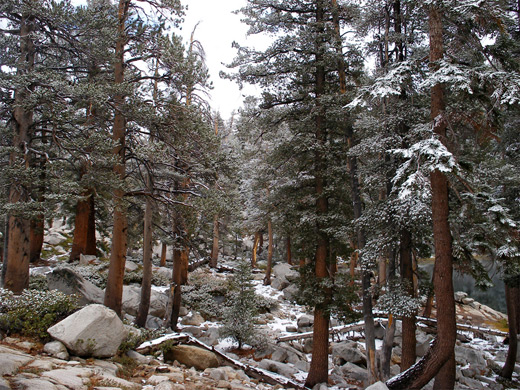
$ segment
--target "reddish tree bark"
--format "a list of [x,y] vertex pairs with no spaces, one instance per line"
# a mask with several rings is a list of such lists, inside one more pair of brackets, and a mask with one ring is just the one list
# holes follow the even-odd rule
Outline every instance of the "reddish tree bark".
[[252,251],[251,266],[252,268],[256,268],[257,258],[257,253],[259,253],[258,248],[259,247],[262,236],[261,232],[260,231],[256,231],[254,237],[253,249]]
[[[116,188],[113,195],[114,203],[113,228],[110,262],[108,274],[107,285],[104,298],[104,304],[121,316],[123,281],[126,258],[127,246],[127,222],[126,209],[123,198],[125,193],[122,189]],[[114,173],[123,181],[125,178],[125,172],[126,168],[125,164],[126,120],[123,113],[123,109],[125,97],[122,95],[117,95],[113,98],[115,111],[112,137],[117,146],[114,149],[114,155],[118,158],[118,162],[114,165]],[[126,40],[127,40],[125,29],[131,0],[120,0],[118,8],[118,36],[116,42],[114,71],[115,85],[124,83],[124,56]]]
[[[2,273],[4,287],[16,293],[21,293],[29,284],[30,231],[30,221],[19,213],[11,212],[8,216],[8,222],[6,246],[6,257],[4,261]],[[26,148],[30,142],[33,123],[33,111],[25,109],[24,103],[29,99],[32,92],[33,86],[25,86],[16,90],[13,117],[13,140],[12,144],[16,151],[10,153],[9,162],[10,166],[18,169],[29,166],[29,155]],[[20,54],[17,66],[17,75],[25,75],[34,68],[35,58],[35,46],[33,40],[33,36],[35,19],[31,15],[23,14],[20,20]],[[30,190],[28,184],[15,180],[10,184],[8,199],[9,204],[20,204],[27,203],[30,199]]]
[[161,248],[160,265],[162,267],[164,267],[166,265],[167,247],[166,243],[162,243]]
[[[453,389],[455,380],[455,366],[454,349],[456,338],[456,324],[454,295],[452,279],[453,270],[452,241],[449,223],[448,184],[446,176],[438,170],[431,172],[430,178],[432,191],[432,212],[435,253],[435,265],[434,288],[437,304],[437,337],[426,355],[417,363],[394,380],[387,381],[387,386],[391,389],[420,389],[435,377],[434,389],[443,390]],[[433,4],[429,11],[430,34],[430,66],[433,71],[438,69],[438,61],[443,58],[442,12]],[[444,94],[442,85],[436,84],[431,91],[431,118],[434,124],[434,131],[441,141],[446,145],[446,121],[443,117],[445,106]]]
[[[326,159],[321,150],[327,139],[325,119],[325,108],[320,102],[320,98],[325,92],[325,85],[326,77],[323,62],[323,52],[324,48],[320,36],[317,41],[315,82],[316,98],[316,125],[315,137],[317,146],[314,156],[315,174],[316,212],[318,216],[317,231],[317,244],[315,258],[315,275],[318,280],[332,276],[332,265],[327,263],[330,251],[329,240],[324,230],[325,226],[320,221],[320,217],[328,214],[328,199],[324,192],[326,184],[325,174],[327,166]],[[314,309],[313,342],[312,358],[308,375],[306,379],[305,385],[311,388],[320,383],[328,382],[328,368],[329,332],[330,315],[326,308],[330,302],[331,296],[331,290],[326,288],[324,292],[325,301]],[[324,31],[324,3],[319,0],[316,3],[316,19],[318,34]]]

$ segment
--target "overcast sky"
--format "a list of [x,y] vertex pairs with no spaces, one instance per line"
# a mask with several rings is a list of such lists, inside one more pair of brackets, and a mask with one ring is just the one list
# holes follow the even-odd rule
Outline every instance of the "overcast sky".
[[237,51],[231,47],[233,40],[243,45],[250,43],[246,41],[247,26],[239,21],[242,16],[231,13],[246,5],[247,0],[228,0],[224,1],[206,0],[190,0],[181,2],[188,5],[182,31],[185,41],[189,42],[191,33],[195,25],[200,22],[196,30],[195,38],[202,43],[206,54],[207,65],[209,69],[214,88],[211,92],[211,107],[220,112],[223,119],[228,119],[232,111],[238,109],[242,103],[242,95],[254,93],[254,89],[250,88],[240,91],[236,84],[228,80],[224,80],[219,77],[219,72],[227,69],[223,64],[231,63]]

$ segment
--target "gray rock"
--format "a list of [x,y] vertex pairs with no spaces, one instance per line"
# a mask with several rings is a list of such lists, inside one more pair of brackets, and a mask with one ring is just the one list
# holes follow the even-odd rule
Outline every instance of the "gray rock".
[[273,268],[273,275],[277,278],[284,278],[288,281],[291,282],[295,281],[295,279],[299,277],[299,272],[293,269],[292,266],[286,263],[278,263],[280,264],[276,264]]
[[462,301],[463,299],[468,297],[468,294],[466,292],[458,291],[459,292],[455,292],[454,295],[455,301],[458,303],[462,303]]
[[218,328],[214,327],[210,327],[205,331],[200,339],[201,341],[210,346],[214,346],[218,344],[219,342],[219,332]]
[[195,312],[196,313],[186,316],[181,320],[181,324],[185,325],[200,326],[205,320],[200,314]]
[[44,372],[40,375],[43,377],[48,378],[55,382],[65,386],[70,389],[81,390],[85,389],[84,380],[93,375],[93,371],[89,369],[77,367],[71,367],[73,368],[59,369]]
[[164,352],[164,361],[176,361],[189,367],[193,367],[199,370],[205,370],[205,369],[219,366],[219,361],[217,357],[214,353],[198,347],[186,345],[179,345],[171,348],[167,351]]
[[462,299],[462,303],[465,305],[470,305],[476,301],[472,298],[467,297],[469,298],[464,298]]
[[295,285],[289,285],[288,287],[283,290],[283,295],[286,300],[292,301],[298,293],[298,287]]
[[4,378],[0,377],[0,390],[11,390],[11,388],[8,382]]
[[416,349],[416,353],[417,357],[423,357],[427,352],[430,347],[431,341],[433,340],[433,336],[425,333],[423,332],[418,332],[417,335]]
[[289,378],[298,372],[298,370],[286,364],[268,359],[264,359],[259,363],[258,367],[269,371],[274,372]]
[[88,255],[80,254],[79,263],[79,265],[83,266],[87,265],[92,261],[96,260],[98,258],[94,255]]
[[333,344],[332,349],[332,353],[333,359],[336,365],[342,366],[348,362],[356,364],[366,364],[366,356],[360,351],[357,343],[352,341],[348,341],[337,344]]
[[369,379],[368,378],[367,370],[356,365],[352,363],[349,362],[344,365],[336,368],[343,376],[351,378],[361,382],[365,382]]
[[307,354],[312,353],[313,347],[313,339],[311,338],[307,339],[306,339],[303,345],[303,352]]
[[486,360],[482,351],[479,351],[472,348],[458,345],[455,345],[455,356],[457,364],[464,365],[471,364],[469,365],[480,367],[486,367]]
[[312,330],[313,325],[314,321],[314,317],[309,315],[304,315],[300,317],[297,319],[298,332],[307,332]]
[[388,388],[385,383],[379,381],[367,387],[365,390],[388,390]]
[[[59,387],[49,381],[43,379],[33,378],[16,378],[15,380],[16,388],[20,390],[31,390],[35,389],[42,390],[59,390]],[[5,389],[11,389],[9,386]],[[1,386],[0,387],[3,390]]]
[[51,356],[58,358],[58,359],[67,360],[69,359],[69,354],[64,344],[59,341],[53,341],[45,344],[43,349],[45,353],[47,353]]
[[[125,286],[123,288],[122,307],[123,311],[136,317],[141,297],[141,287],[136,285]],[[152,289],[150,299],[149,315],[157,317],[164,317],[165,312],[168,300],[167,294]]]
[[163,325],[163,321],[161,318],[149,315],[147,318],[146,324],[146,328],[151,329],[158,329],[162,327]]
[[72,353],[78,356],[107,357],[111,357],[115,355],[121,343],[127,336],[127,332],[122,322],[114,311],[102,305],[94,304],[86,307],[75,313],[48,329],[48,333],[55,339],[62,342]]
[[153,271],[154,273],[162,275],[166,280],[171,279],[172,275],[172,271],[170,268],[164,267],[154,267]]
[[227,371],[223,368],[209,368],[204,371],[210,378],[216,381],[220,381],[221,380],[226,381],[230,380]]
[[32,356],[23,354],[8,353],[3,353],[3,351],[0,351],[0,377],[4,375],[12,375],[16,373],[20,367],[28,363],[34,359]]
[[296,326],[292,325],[288,325],[287,324],[286,329],[287,332],[296,333],[298,329]]
[[126,352],[126,355],[138,363],[143,365],[148,364],[153,360],[151,357],[145,356],[135,351],[131,350]]
[[128,260],[125,263],[125,270],[130,272],[134,271],[138,269],[138,265],[132,261]]
[[67,294],[75,294],[80,297],[79,302],[80,305],[87,305],[93,303],[103,303],[104,297],[104,291],[71,269],[65,267],[63,268],[55,268],[51,273],[46,274],[47,282],[49,290],[57,290]]
[[290,283],[284,278],[276,277],[271,282],[271,287],[273,287],[275,289],[280,291],[289,286]]
[[328,385],[325,383],[318,383],[320,384],[316,384],[312,389],[313,390],[326,390],[328,389]]
[[282,362],[282,363],[286,362],[289,355],[288,354],[287,350],[284,348],[276,348],[275,352],[272,354],[271,359],[278,362]]
[[61,234],[55,231],[54,232],[50,232],[45,236],[44,241],[47,244],[52,246],[56,246],[62,243],[67,240],[67,238]]
[[199,338],[201,337],[203,333],[203,329],[199,328],[201,327],[193,326],[186,326],[188,327],[183,327],[182,330],[183,332],[188,333],[194,336],[195,337]]

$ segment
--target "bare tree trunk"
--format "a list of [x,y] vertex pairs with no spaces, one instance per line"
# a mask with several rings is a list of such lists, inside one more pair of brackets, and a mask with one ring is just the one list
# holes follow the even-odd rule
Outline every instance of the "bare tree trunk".
[[[456,338],[455,304],[452,277],[453,272],[452,241],[449,223],[448,184],[446,176],[438,170],[434,170],[430,176],[432,191],[432,214],[435,249],[435,267],[434,286],[437,305],[437,337],[426,355],[417,363],[394,380],[387,381],[389,389],[420,389],[425,385],[435,376],[434,389],[450,390],[454,388],[455,376],[455,366],[454,349]],[[435,6],[431,5],[429,14],[430,30],[430,66],[433,71],[438,68],[437,62],[443,58],[442,12]],[[431,118],[434,124],[434,132],[446,145],[446,120],[442,117],[444,112],[445,104],[443,88],[441,84],[436,84],[431,90]]]
[[501,377],[511,380],[515,368],[518,345],[517,327],[516,320],[517,303],[520,298],[518,285],[513,287],[506,284],[505,286],[509,333],[509,343],[508,352],[505,363],[500,374]]
[[291,243],[291,237],[289,233],[286,240],[286,254],[287,264],[291,265],[293,264],[292,260]]
[[210,264],[209,264],[211,268],[216,268],[218,264],[219,248],[219,227],[218,214],[214,214],[213,229],[213,242],[211,254]]
[[[114,190],[114,207],[112,241],[110,261],[107,282],[104,299],[104,304],[121,316],[123,281],[126,258],[127,246],[127,222],[126,209],[123,198],[125,193],[120,187]],[[118,162],[114,165],[114,172],[121,181],[125,181],[125,144],[126,122],[123,111],[125,97],[121,95],[115,95],[114,100],[115,112],[112,136],[117,145],[114,149],[114,155],[118,158]],[[118,37],[116,43],[114,73],[116,85],[121,85],[124,81],[124,56],[126,39],[126,34],[125,30],[130,0],[120,0],[118,8]]]
[[256,268],[257,258],[258,248],[262,235],[260,231],[256,231],[254,237],[254,241],[252,253],[251,266],[252,268]]
[[[30,263],[34,263],[40,260],[44,239],[44,213],[42,212],[36,215],[30,222]],[[46,161],[46,158],[41,156],[39,163],[40,174],[38,187],[35,196],[40,204],[44,202],[45,198]],[[42,143],[45,143],[45,138],[42,134]]]
[[147,178],[147,185],[150,195],[146,195],[146,200],[144,218],[143,256],[143,275],[141,287],[141,295],[138,312],[135,322],[139,327],[145,327],[150,305],[152,272],[152,259],[153,249],[152,242],[153,244],[152,220],[153,208],[151,194],[152,187],[149,175]]
[[161,253],[160,262],[160,266],[163,267],[166,265],[167,247],[166,243],[163,242],[161,246]]
[[270,219],[268,221],[268,247],[267,266],[264,279],[263,282],[264,285],[270,285],[271,283],[272,262],[273,250],[273,238],[272,223]]
[[[29,284],[30,230],[30,221],[20,213],[12,212],[8,214],[7,251],[3,267],[3,286],[17,294],[22,292]],[[31,137],[33,122],[33,111],[25,109],[26,100],[30,98],[33,87],[32,85],[19,88],[15,91],[13,121],[13,140],[12,145],[15,151],[10,153],[9,162],[10,167],[16,169],[27,169],[29,165],[29,154],[27,150]],[[35,58],[35,46],[33,41],[34,17],[23,14],[20,21],[20,52],[17,67],[17,75],[23,75],[28,73],[34,68]],[[28,184],[15,179],[9,187],[8,202],[13,205],[27,203],[30,199],[30,189]]]
[[89,221],[91,214],[90,205],[91,207],[90,197],[91,195],[88,190],[84,195],[88,198],[78,200],[76,207],[76,214],[74,226],[74,230],[72,247],[69,259],[69,262],[79,259],[80,254],[86,254],[89,226]]

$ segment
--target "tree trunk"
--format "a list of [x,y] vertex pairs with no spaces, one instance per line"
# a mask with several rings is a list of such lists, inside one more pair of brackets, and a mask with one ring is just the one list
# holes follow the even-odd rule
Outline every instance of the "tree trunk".
[[[44,213],[41,212],[31,219],[30,226],[30,263],[34,263],[40,260],[44,239]],[[35,196],[40,204],[44,203],[45,197],[46,162],[46,157],[41,157],[39,163],[40,174],[38,187]],[[45,143],[45,139],[42,134],[42,143]],[[34,161],[36,167],[36,160],[35,162]]]
[[252,253],[251,266],[252,268],[256,268],[257,258],[257,254],[258,248],[262,235],[260,231],[256,231],[254,237],[254,241]]
[[292,236],[288,235],[286,241],[286,254],[287,264],[291,265],[293,264],[292,260],[291,243],[291,237]]
[[[124,191],[120,188],[116,188],[113,195],[114,203],[113,229],[110,261],[107,282],[104,299],[104,304],[121,316],[123,281],[126,258],[127,246],[127,224],[126,207],[124,203]],[[123,113],[125,96],[117,94],[114,98],[114,105],[115,111],[112,137],[117,146],[114,149],[114,154],[118,160],[114,167],[113,171],[121,181],[125,181],[125,147],[126,121]],[[124,81],[124,57],[126,38],[125,30],[130,0],[120,0],[118,8],[118,37],[116,43],[115,55],[116,59],[114,66],[115,85],[121,85]]]
[[506,284],[505,286],[509,333],[509,346],[506,361],[501,371],[500,376],[507,379],[511,380],[515,368],[518,345],[517,328],[516,319],[517,303],[520,298],[518,286],[510,286]]
[[210,267],[212,268],[216,268],[218,264],[219,248],[219,227],[218,214],[214,214],[213,229],[213,242],[211,254]]
[[[8,214],[7,253],[3,266],[3,286],[17,294],[21,293],[29,284],[30,231],[30,219],[24,218],[21,213],[12,212]],[[29,165],[29,154],[27,148],[30,142],[33,123],[33,111],[24,109],[24,107],[32,92],[33,86],[25,86],[15,90],[13,120],[13,140],[12,145],[15,151],[10,153],[9,162],[10,167],[14,169],[27,169]],[[16,74],[23,76],[33,70],[35,61],[35,46],[33,40],[34,25],[35,21],[33,17],[28,15],[22,15],[20,22],[20,51]],[[30,199],[30,190],[28,184],[15,179],[9,187],[8,201],[10,205],[27,203]]]
[[273,250],[273,237],[272,224],[271,220],[268,220],[268,247],[267,266],[264,279],[263,282],[264,285],[270,285],[271,283],[272,262]]
[[172,310],[170,320],[170,326],[173,331],[177,329],[178,320],[182,298],[181,292],[182,272],[182,260],[181,255],[182,251],[174,247],[173,254],[173,275],[172,275],[174,290],[173,295],[173,299]]
[[[401,372],[403,372],[414,364],[416,360],[416,315],[402,318],[402,347],[401,368]],[[413,272],[413,268],[411,252],[411,233],[406,229],[401,230],[400,254],[401,278],[407,293],[410,298],[414,298]]]
[[[324,93],[326,77],[323,62],[323,44],[320,32],[324,32],[324,3],[319,0],[316,3],[316,19],[319,36],[317,41],[315,82],[316,94],[316,150],[314,155],[315,171],[315,181],[317,224],[317,244],[315,258],[315,275],[318,280],[333,276],[334,264],[327,264],[330,252],[329,239],[325,231],[325,227],[321,220],[328,212],[328,199],[324,192],[326,185],[325,174],[327,170],[326,156],[321,151],[327,140],[325,117],[325,108],[319,100]],[[312,389],[317,383],[328,383],[328,358],[329,342],[328,331],[330,319],[330,313],[326,309],[332,299],[330,289],[325,287],[324,292],[325,301],[314,308],[313,342],[312,358],[309,371],[305,384]]]
[[395,333],[396,323],[395,319],[392,313],[389,313],[387,326],[385,332],[383,343],[380,354],[380,378],[383,380],[390,378],[390,371],[392,352]]
[[74,230],[72,247],[69,259],[69,263],[80,258],[80,254],[87,254],[87,250],[90,226],[91,215],[93,215],[93,210],[91,210],[93,193],[88,189],[84,194],[85,198],[78,200],[76,207],[76,214],[74,226]]
[[166,243],[163,242],[161,246],[161,250],[160,265],[162,267],[166,266],[167,247]]
[[30,225],[30,263],[34,263],[40,260],[44,239],[44,214],[39,214],[36,218],[31,220]]
[[[426,355],[417,363],[394,380],[390,380],[387,384],[390,389],[420,389],[425,385],[435,376],[434,389],[441,389],[446,390],[453,389],[455,378],[455,366],[454,349],[456,337],[455,305],[452,278],[453,271],[452,240],[449,223],[448,184],[446,176],[438,170],[434,170],[430,175],[432,194],[432,212],[435,253],[435,265],[434,288],[437,304],[437,337]],[[429,14],[430,30],[430,66],[433,71],[438,68],[437,62],[443,58],[442,13],[436,6],[431,6]],[[442,117],[445,106],[443,86],[437,83],[431,90],[431,117],[436,135],[446,144],[446,119]]]
[[[141,295],[138,312],[135,322],[139,327],[145,327],[150,305],[151,290],[152,270],[153,239],[152,224],[152,213],[153,215],[151,194],[146,196],[146,200],[144,218],[143,254],[143,275],[141,287]],[[147,178],[147,183],[148,191],[151,192],[151,183],[149,175]]]

